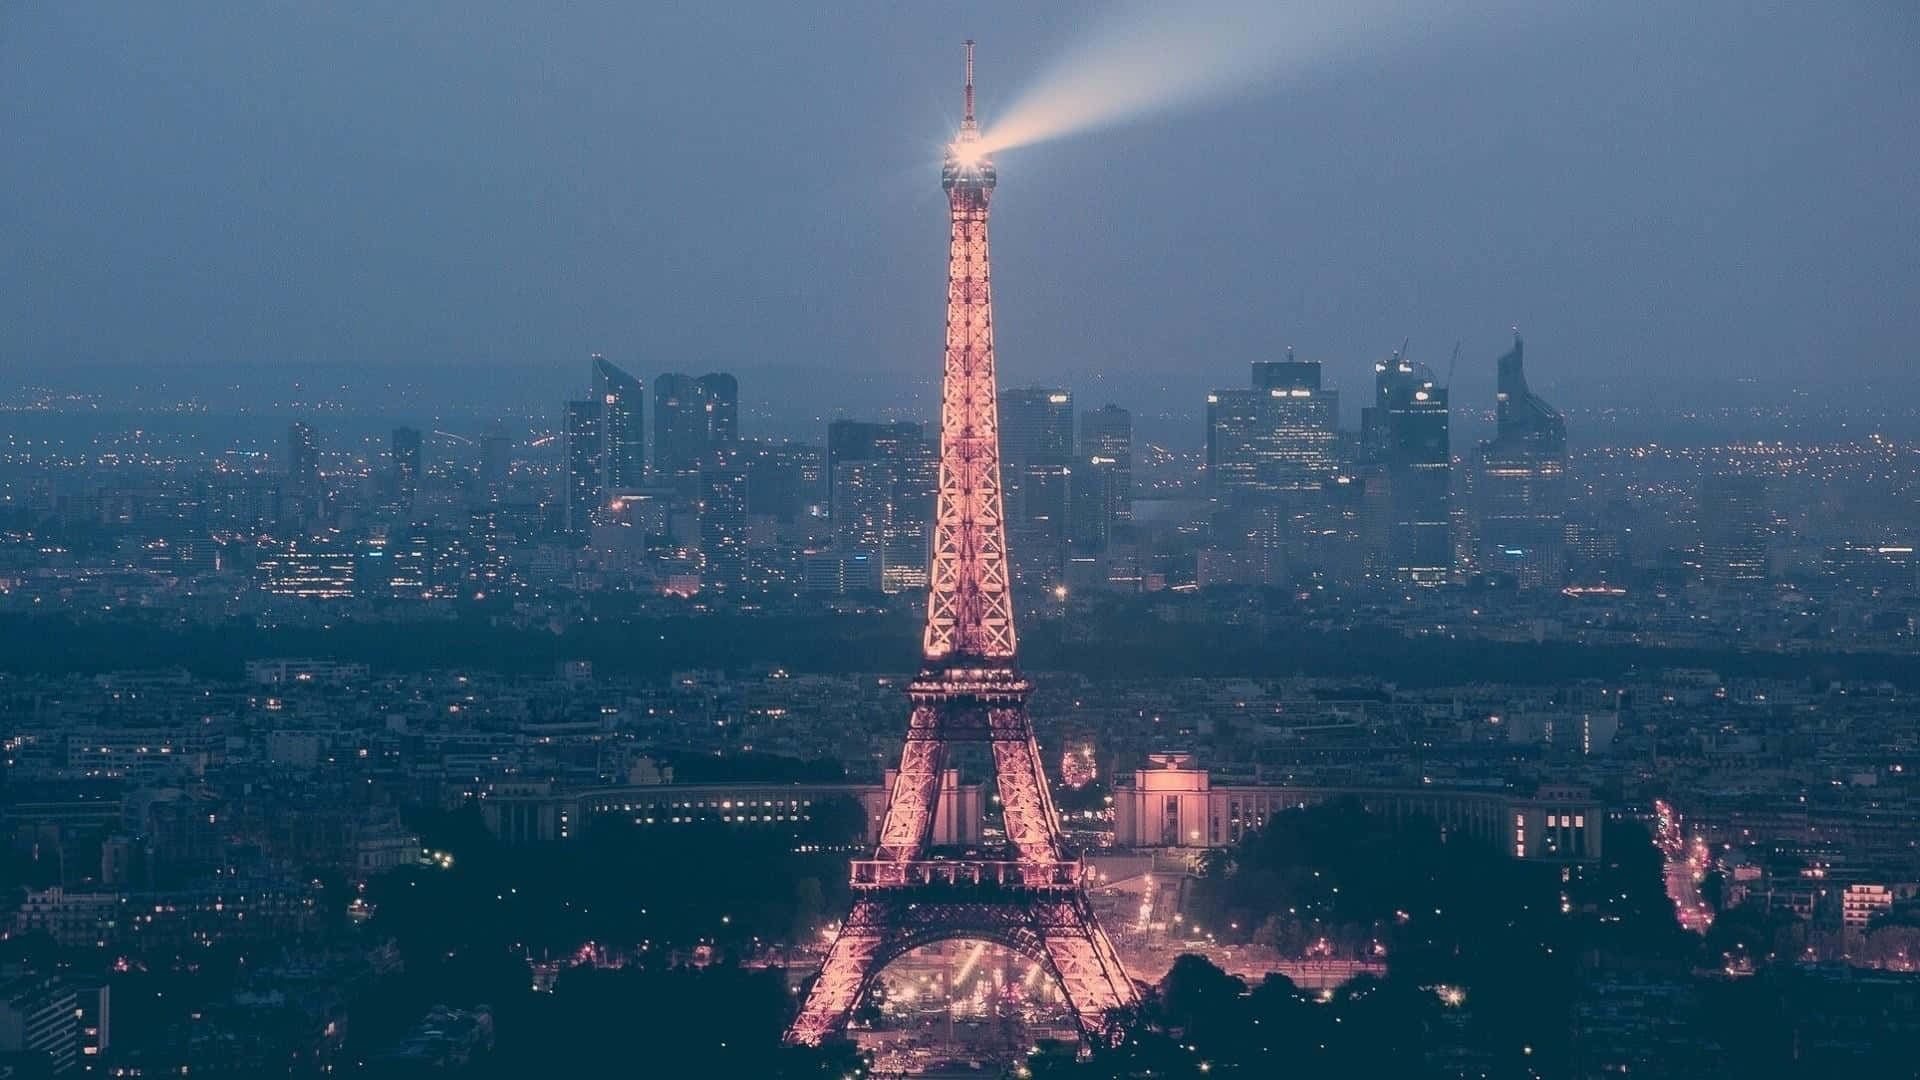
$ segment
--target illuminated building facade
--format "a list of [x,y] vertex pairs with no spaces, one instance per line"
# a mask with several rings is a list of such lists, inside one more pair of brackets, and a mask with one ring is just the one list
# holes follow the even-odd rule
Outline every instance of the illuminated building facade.
[[1295,360],[1290,350],[1287,360],[1254,362],[1250,388],[1216,390],[1207,399],[1207,472],[1210,495],[1228,502],[1317,491],[1338,470],[1338,393],[1322,386],[1320,362]]
[[1206,403],[1206,481],[1209,494],[1218,501],[1262,492],[1261,462],[1266,441],[1265,414],[1265,394],[1251,389],[1239,390],[1227,389],[1208,393]]
[[600,403],[603,415],[602,422],[604,486],[608,492],[639,488],[645,484],[646,449],[643,400],[644,388],[641,380],[596,354],[591,358],[593,398]]
[[315,598],[339,598],[354,595],[359,557],[349,548],[293,542],[277,552],[262,556],[255,564],[262,590],[273,595]]
[[[889,769],[883,784],[781,783],[644,784],[583,790],[559,794],[542,791],[499,793],[478,802],[487,828],[504,843],[519,847],[579,838],[584,823],[595,818],[619,819],[652,830],[702,823],[716,823],[746,829],[791,830],[810,821],[815,805],[829,799],[848,798],[867,811],[867,843],[876,844],[897,773]],[[985,819],[985,796],[982,784],[963,784],[956,769],[944,773],[935,805],[935,844],[973,846],[981,842]]]
[[1544,785],[1523,798],[1504,791],[1433,788],[1354,788],[1280,784],[1215,785],[1189,753],[1150,754],[1149,765],[1115,787],[1114,795],[1115,844],[1129,848],[1189,847],[1212,848],[1229,846],[1279,812],[1350,798],[1390,820],[1427,818],[1449,832],[1492,844],[1516,858],[1550,862],[1589,863],[1600,859],[1604,805],[1585,788],[1573,785]]
[[1265,392],[1266,426],[1269,440],[1262,461],[1263,481],[1268,490],[1289,493],[1317,491],[1337,470],[1338,393],[1322,386],[1322,365],[1317,361],[1296,361],[1290,349],[1286,360],[1253,363],[1253,389]]
[[748,527],[748,473],[744,469],[715,466],[698,471],[698,514],[699,544],[704,566],[701,576],[702,586],[738,591],[748,585],[750,565]]
[[926,586],[929,529],[933,518],[938,459],[919,424],[910,422],[875,423],[845,420],[832,423],[828,432],[829,498],[834,545],[847,552],[864,551],[877,558],[885,591],[894,592]]
[[577,537],[586,536],[598,517],[603,517],[615,493],[636,491],[645,485],[646,449],[642,382],[596,353],[590,360],[591,395],[566,403],[563,426],[564,506],[566,532]]
[[576,536],[584,536],[590,526],[592,513],[600,504],[604,495],[605,411],[601,402],[593,397],[566,402],[563,421],[564,507],[566,532]]
[[1698,497],[1701,568],[1707,582],[1722,587],[1749,587],[1764,582],[1769,575],[1769,543],[1773,525],[1766,479],[1758,474],[1724,473],[1709,476],[1702,480]]

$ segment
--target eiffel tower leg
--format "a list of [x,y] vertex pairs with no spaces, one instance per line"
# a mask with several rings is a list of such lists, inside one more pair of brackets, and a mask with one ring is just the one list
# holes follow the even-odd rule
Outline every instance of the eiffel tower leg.
[[990,739],[1008,841],[1022,860],[1053,861],[1061,858],[1058,820],[1045,779],[1029,715],[1023,707],[992,708],[989,713]]
[[938,711],[926,705],[914,708],[900,766],[884,820],[876,857],[885,860],[905,861],[920,858],[931,843],[937,799],[947,756],[947,744],[940,736]]
[[1133,1007],[1138,1001],[1138,990],[1125,974],[1112,942],[1095,920],[1083,895],[1047,902],[1044,910],[1036,912],[1036,922],[1043,926],[1043,946],[1050,957],[1071,1009],[1075,1012],[1082,1034],[1091,1041],[1106,1041],[1112,1037],[1112,1010]]
[[827,1038],[844,1030],[865,986],[875,972],[875,961],[888,935],[868,902],[856,900],[800,1010],[786,1032],[785,1041],[790,1045],[817,1045]]

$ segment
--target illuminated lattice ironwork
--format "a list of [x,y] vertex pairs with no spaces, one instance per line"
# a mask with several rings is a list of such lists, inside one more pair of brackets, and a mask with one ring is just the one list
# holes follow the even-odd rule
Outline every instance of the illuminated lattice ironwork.
[[988,236],[988,204],[998,176],[991,160],[983,151],[971,106],[971,80],[969,76],[966,118],[943,167],[943,184],[950,201],[948,304],[943,376],[940,465],[924,652],[929,661],[958,657],[1010,661],[1015,654],[1001,487]]
[[[786,1038],[811,1045],[843,1029],[853,1009],[886,963],[918,946],[955,938],[993,941],[1031,958],[1058,983],[1088,1037],[1108,1034],[1114,1011],[1134,1004],[1139,996],[1086,900],[1082,866],[1065,853],[1027,706],[1032,687],[1017,671],[1000,479],[987,234],[988,202],[998,175],[982,147],[973,112],[972,43],[968,41],[965,120],[942,169],[952,223],[938,498],[922,673],[908,688],[913,707],[907,737],[874,859],[852,865],[856,900]],[[951,742],[987,741],[995,764],[1009,850],[1005,859],[943,858],[931,850],[936,801]]]

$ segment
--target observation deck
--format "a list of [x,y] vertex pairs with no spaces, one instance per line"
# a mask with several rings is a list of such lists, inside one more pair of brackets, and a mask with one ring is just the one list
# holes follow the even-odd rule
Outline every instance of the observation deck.
[[959,888],[1074,891],[1080,887],[1085,868],[1078,861],[954,860],[857,860],[851,863],[851,884],[856,889],[879,889],[906,886],[945,886]]

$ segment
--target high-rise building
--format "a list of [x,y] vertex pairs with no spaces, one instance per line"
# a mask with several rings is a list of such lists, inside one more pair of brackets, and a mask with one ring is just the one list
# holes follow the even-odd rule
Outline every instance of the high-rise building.
[[1453,561],[1448,390],[1438,385],[1430,369],[1398,352],[1388,361],[1375,363],[1375,404],[1366,410],[1363,422],[1370,460],[1386,473],[1389,510],[1388,552],[1393,574],[1401,583],[1428,586],[1443,584],[1451,577]]
[[865,550],[878,558],[882,589],[892,592],[926,585],[927,545],[937,483],[937,459],[919,424],[905,421],[883,423],[843,420],[830,423],[828,435],[829,506],[835,547],[848,551]]
[[1107,454],[1082,451],[1071,466],[1070,485],[1071,504],[1068,512],[1069,542],[1076,552],[1089,553],[1102,551],[1112,542],[1118,521],[1117,508],[1122,502],[1122,473],[1117,458]]
[[732,374],[711,373],[697,377],[668,372],[655,379],[655,472],[663,482],[687,482],[713,460],[713,451],[738,439],[738,387]]
[[736,377],[726,373],[711,373],[700,376],[697,381],[708,405],[708,426],[707,437],[709,446],[723,446],[737,441],[739,437],[739,392]]
[[886,531],[891,523],[893,508],[892,494],[894,471],[892,463],[884,460],[848,460],[841,463],[834,469],[836,482],[831,519],[833,545],[835,549],[849,552],[861,551],[877,557],[881,552]]
[[1003,460],[1064,462],[1071,456],[1073,448],[1073,410],[1071,392],[1062,388],[1029,387],[1003,389],[998,396]]
[[591,512],[602,502],[604,495],[604,407],[598,399],[591,398],[566,402],[563,428],[564,492],[564,527],[570,535],[584,535],[590,524]]
[[749,472],[750,514],[771,519],[783,526],[791,525],[809,516],[809,502],[818,502],[822,455],[821,448],[813,445],[741,441],[736,459]]
[[1082,459],[1103,458],[1110,460],[1109,481],[1105,486],[1108,497],[1108,514],[1112,523],[1131,523],[1133,488],[1132,421],[1130,411],[1109,403],[1100,409],[1082,413],[1080,420],[1079,449]]
[[395,492],[402,508],[411,508],[418,491],[422,465],[422,432],[418,429],[407,425],[393,429],[391,441],[391,454],[393,465]]
[[1477,510],[1478,558],[1484,570],[1511,575],[1521,586],[1551,584],[1562,573],[1567,455],[1566,422],[1560,413],[1528,388],[1523,367],[1523,344],[1516,331],[1512,349],[1497,360],[1496,435],[1478,448],[1473,502]]
[[729,592],[746,588],[750,568],[748,528],[748,472],[741,468],[715,466],[699,470],[698,493],[700,551],[704,565],[701,580],[703,586]]
[[1768,551],[1772,522],[1766,478],[1758,474],[1724,473],[1709,475],[1701,482],[1698,499],[1698,513],[1702,572],[1707,581],[1720,586],[1747,587],[1765,581],[1769,575]]
[[1032,387],[1003,389],[998,395],[1002,473],[1006,512],[1019,577],[1032,583],[1057,580],[1064,557],[1064,546],[1069,534],[1074,415],[1071,393],[1063,388]]
[[1209,495],[1218,501],[1263,492],[1262,465],[1265,448],[1270,440],[1266,403],[1269,397],[1266,391],[1226,389],[1208,393],[1206,404],[1206,484]]
[[596,354],[591,359],[593,396],[602,406],[602,422],[604,486],[609,491],[636,489],[645,484],[646,445],[643,402],[644,392],[642,381],[609,362],[602,355]]
[[654,470],[662,482],[669,482],[697,472],[708,443],[709,420],[704,392],[693,377],[676,373],[658,375],[654,382]]
[[1253,362],[1249,390],[1219,390],[1208,396],[1207,462],[1209,491],[1215,499],[1231,503],[1256,498],[1319,492],[1329,477],[1338,471],[1338,393],[1322,387],[1320,362],[1295,360],[1290,349],[1286,360]]
[[879,460],[901,460],[910,449],[925,446],[925,440],[922,424],[910,421],[876,422],[843,419],[830,422],[827,435],[826,482],[829,505],[833,502],[834,483],[833,474],[842,463]]
[[1252,366],[1252,388],[1267,392],[1265,403],[1272,440],[1263,463],[1263,479],[1270,491],[1292,493],[1318,491],[1337,470],[1338,392],[1322,387],[1322,365],[1317,361],[1297,361],[1289,348],[1286,360],[1255,362]]
[[906,448],[896,462],[891,520],[883,540],[882,589],[891,592],[926,587],[929,550],[939,484],[939,459],[937,446],[924,440]]

